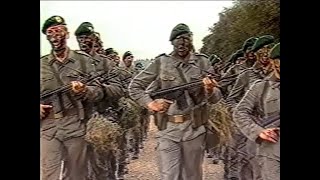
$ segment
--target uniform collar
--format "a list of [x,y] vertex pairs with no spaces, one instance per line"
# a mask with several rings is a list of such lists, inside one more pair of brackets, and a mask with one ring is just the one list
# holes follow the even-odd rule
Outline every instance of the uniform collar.
[[[68,54],[67,55],[66,60],[62,63],[66,64],[70,62],[74,63],[76,60],[71,57],[74,57],[74,54],[75,52],[71,50],[67,47]],[[61,63],[61,62],[57,60],[53,53],[54,52],[51,52],[48,58],[49,58],[49,65],[51,65],[55,62],[57,62]]]

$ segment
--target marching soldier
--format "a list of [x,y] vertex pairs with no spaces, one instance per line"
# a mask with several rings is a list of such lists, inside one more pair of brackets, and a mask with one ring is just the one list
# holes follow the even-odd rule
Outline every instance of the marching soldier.
[[[205,146],[206,129],[205,125],[208,119],[207,115],[206,102],[217,102],[221,97],[216,81],[205,76],[202,71],[197,68],[190,66],[190,64],[198,66],[205,70],[209,70],[209,61],[205,55],[192,53],[192,41],[191,32],[188,26],[184,24],[179,24],[171,31],[170,40],[174,50],[170,55],[163,54],[159,56],[144,70],[137,75],[131,82],[129,86],[129,95],[142,106],[156,113],[156,124],[159,130],[157,134],[157,139],[158,143],[157,150],[159,154],[159,167],[162,180],[198,180],[202,179],[202,168]],[[205,85],[191,90],[187,90],[179,94],[176,100],[168,100],[163,98],[153,99],[144,91],[155,81],[159,81],[160,88],[168,88],[187,83],[195,80],[202,80]]]
[[64,161],[64,174],[68,179],[87,180],[87,144],[83,137],[86,132],[86,123],[88,112],[90,112],[90,102],[95,102],[101,100],[106,93],[103,87],[96,85],[86,85],[79,81],[79,77],[85,74],[90,74],[93,70],[90,63],[90,56],[84,53],[71,50],[67,45],[67,41],[69,34],[65,21],[61,16],[52,16],[45,21],[42,28],[42,33],[45,34],[52,47],[51,53],[41,58],[41,77],[40,82],[41,88],[40,93],[50,92],[64,86],[71,85],[72,87],[71,91],[64,93],[56,94],[52,100],[52,104],[47,104],[48,102],[43,102],[40,104],[41,148],[41,158],[42,176],[43,180],[55,180],[59,179],[62,163]]
[[267,80],[256,80],[236,107],[233,114],[234,120],[241,131],[247,138],[256,143],[258,148],[257,151],[259,163],[262,169],[261,173],[263,180],[280,180],[280,44],[275,45],[270,54],[272,70],[270,74],[267,78]]
[[[89,54],[93,58],[91,62],[94,67],[95,72],[99,72],[103,71],[112,74],[117,73],[114,69],[114,63],[105,56],[99,53],[103,52],[102,43],[99,34],[94,31],[93,25],[89,22],[84,22],[76,29],[75,34],[80,48],[82,52]],[[116,180],[116,168],[114,150],[110,150],[107,152],[98,152],[93,149],[92,150],[90,158],[91,172],[89,179],[100,180],[104,179]],[[100,102],[95,104],[95,111],[108,119],[118,119],[118,115],[106,110],[109,108],[114,108],[113,104],[117,103],[117,101],[123,94],[120,81],[116,76],[107,82],[108,84],[113,83],[114,88],[109,89],[108,95],[109,93],[108,99],[104,99]],[[104,84],[105,88],[111,85]]]

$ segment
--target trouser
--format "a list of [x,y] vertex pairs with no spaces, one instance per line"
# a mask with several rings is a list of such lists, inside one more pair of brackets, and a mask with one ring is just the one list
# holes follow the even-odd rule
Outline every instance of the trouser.
[[117,172],[118,176],[120,176],[124,175],[126,166],[127,164],[126,160],[128,157],[127,145],[127,141],[126,136],[127,132],[124,132],[119,142],[119,156],[117,158],[117,167],[118,165]]
[[263,180],[280,180],[280,138],[279,141],[276,143],[263,142],[259,147],[258,152],[259,155],[258,156],[259,164],[261,168],[261,175]]
[[203,172],[202,167],[204,155],[205,145],[205,133],[191,140],[182,142],[177,142],[167,139],[159,137],[158,142],[158,146],[157,148],[159,161],[159,167],[161,178],[161,180],[202,180]]
[[100,152],[94,151],[94,149],[93,148],[89,146],[89,163],[88,165],[89,169],[89,173],[88,180],[115,180],[116,178],[115,173],[116,169],[112,166],[112,151],[104,152]]
[[42,176],[42,180],[58,180],[60,175],[62,171],[61,169],[62,161],[64,162],[63,169],[65,175],[64,180],[87,180],[87,143],[82,137],[78,137],[63,141],[61,141],[55,138],[48,140],[44,138],[41,138],[41,160]]

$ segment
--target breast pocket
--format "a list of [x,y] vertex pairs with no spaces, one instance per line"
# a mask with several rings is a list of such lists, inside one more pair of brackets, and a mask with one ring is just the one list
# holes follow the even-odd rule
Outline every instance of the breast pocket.
[[161,76],[160,74],[161,84],[161,88],[167,88],[172,87],[177,85],[176,81],[176,77],[174,76],[163,74]]
[[83,77],[78,73],[69,73],[67,74],[63,77],[62,78],[65,83],[73,81],[79,81],[83,79]]

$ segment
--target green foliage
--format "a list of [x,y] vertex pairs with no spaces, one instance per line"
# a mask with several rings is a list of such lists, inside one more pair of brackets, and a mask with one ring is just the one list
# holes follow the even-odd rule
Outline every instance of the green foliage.
[[257,37],[268,34],[274,36],[276,39],[276,41],[280,41],[280,4],[279,0],[274,0],[260,1],[256,0],[246,1],[238,0],[234,2],[234,6],[230,8],[225,10],[219,14],[220,18],[218,22],[208,29],[212,32],[203,39],[203,46],[200,50],[200,52],[208,55],[215,54],[219,56],[224,60],[227,60],[232,53],[241,48],[245,40],[251,37]]

